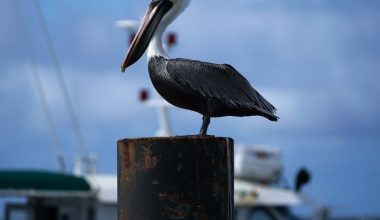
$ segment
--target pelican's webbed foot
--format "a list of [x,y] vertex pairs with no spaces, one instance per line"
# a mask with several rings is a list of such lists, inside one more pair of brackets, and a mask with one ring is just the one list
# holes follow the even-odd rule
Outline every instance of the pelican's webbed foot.
[[202,127],[201,127],[199,135],[204,136],[208,135],[207,134],[207,130],[210,123],[210,117],[206,115],[203,115],[203,120]]

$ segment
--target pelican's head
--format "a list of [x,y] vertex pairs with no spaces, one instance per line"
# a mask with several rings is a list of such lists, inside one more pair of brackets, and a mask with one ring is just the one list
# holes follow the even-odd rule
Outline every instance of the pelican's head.
[[144,53],[156,31],[158,26],[161,25],[160,29],[164,28],[178,16],[186,7],[189,4],[190,0],[151,0],[151,2],[141,24],[139,29],[132,42],[127,54],[121,67],[122,72],[124,72],[126,68],[135,63]]

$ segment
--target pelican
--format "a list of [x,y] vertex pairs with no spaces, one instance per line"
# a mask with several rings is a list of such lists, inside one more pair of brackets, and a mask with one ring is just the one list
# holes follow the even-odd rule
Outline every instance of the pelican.
[[197,112],[203,115],[203,122],[200,131],[200,135],[207,135],[207,131],[210,121],[210,117],[235,116],[262,116],[272,121],[277,121],[276,108],[272,105],[252,87],[248,81],[234,68],[227,64],[216,64],[187,59],[178,58],[174,59],[169,56],[163,45],[162,40],[163,34],[166,29],[188,5],[191,0],[152,0],[144,17],[140,27],[133,41],[121,66],[122,72],[131,65],[141,58],[147,48],[148,64],[148,68],[151,80],[154,87],[163,98],[175,106]]

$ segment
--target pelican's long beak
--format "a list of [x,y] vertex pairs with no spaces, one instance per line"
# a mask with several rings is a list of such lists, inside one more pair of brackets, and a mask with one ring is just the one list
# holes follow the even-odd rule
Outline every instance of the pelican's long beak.
[[170,0],[152,0],[147,11],[145,15],[142,23],[132,43],[121,67],[122,72],[124,72],[126,68],[135,63],[143,54],[148,46],[151,39],[152,38],[157,27],[164,15],[169,11],[173,4]]

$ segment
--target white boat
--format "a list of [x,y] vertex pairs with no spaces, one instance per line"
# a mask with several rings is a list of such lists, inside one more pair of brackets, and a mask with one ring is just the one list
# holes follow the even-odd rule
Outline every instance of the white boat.
[[[82,174],[80,161],[74,168],[74,174],[69,174],[57,172],[37,171],[0,171],[0,197],[20,197],[25,199],[20,202],[6,204],[4,220],[117,220],[117,176],[106,174]],[[235,150],[235,179],[234,184],[235,220],[274,219],[296,219],[291,212],[291,207],[306,204],[306,197],[292,189],[280,187],[278,183],[283,175],[283,164],[281,152],[275,149],[253,145],[236,145]],[[166,110],[170,105],[162,99],[156,100],[144,99],[144,105],[157,108],[160,127],[156,133],[158,135],[170,135],[169,122]]]
[[[0,197],[25,198],[16,202],[10,202],[5,205],[5,213],[4,220],[104,220],[117,220],[117,175],[95,174],[76,175],[56,172],[38,171],[8,170],[10,171],[0,171]],[[253,147],[240,147],[240,151],[235,152],[235,177],[234,186],[235,220],[268,219],[295,219],[291,212],[289,207],[305,204],[305,197],[291,189],[287,189],[276,185],[282,172],[282,160],[279,151]]]

